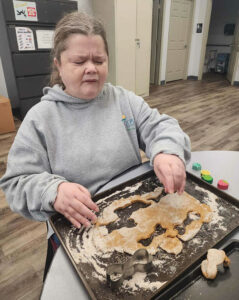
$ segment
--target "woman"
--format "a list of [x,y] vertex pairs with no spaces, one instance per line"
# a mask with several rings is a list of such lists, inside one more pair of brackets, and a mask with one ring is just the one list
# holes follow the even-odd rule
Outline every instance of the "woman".
[[92,201],[91,196],[104,184],[127,169],[141,163],[140,149],[146,152],[158,178],[163,183],[166,192],[171,193],[175,192],[182,193],[185,185],[185,163],[190,157],[190,144],[188,136],[181,130],[176,120],[166,115],[160,115],[157,110],[150,108],[142,98],[120,87],[115,87],[105,82],[108,74],[108,48],[105,33],[101,23],[93,18],[84,14],[75,12],[67,15],[56,25],[53,53],[54,61],[50,87],[43,88],[44,95],[39,103],[30,110],[22,123],[9,153],[7,170],[0,183],[6,195],[7,200],[12,210],[21,214],[26,217],[45,222],[56,211],[62,213],[75,227],[88,226],[96,220],[97,205]]

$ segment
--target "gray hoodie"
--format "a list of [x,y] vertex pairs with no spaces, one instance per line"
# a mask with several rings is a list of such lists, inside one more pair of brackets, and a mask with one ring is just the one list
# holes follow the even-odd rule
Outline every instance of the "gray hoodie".
[[6,174],[0,179],[0,185],[4,191],[8,202],[12,210],[26,217],[41,221],[47,220],[54,212],[52,204],[56,198],[58,185],[62,182],[66,181],[78,183],[88,188],[92,195],[96,192],[99,187],[127,169],[141,163],[139,148],[146,152],[152,164],[155,155],[161,152],[178,155],[185,162],[190,159],[190,142],[188,137],[180,128],[176,120],[166,115],[160,115],[156,109],[151,109],[142,98],[120,87],[115,87],[107,83],[97,97],[91,100],[85,100],[72,97],[68,95],[57,85],[52,88],[48,87],[44,88],[44,94],[40,103],[36,105],[29,111],[21,125],[9,153]]

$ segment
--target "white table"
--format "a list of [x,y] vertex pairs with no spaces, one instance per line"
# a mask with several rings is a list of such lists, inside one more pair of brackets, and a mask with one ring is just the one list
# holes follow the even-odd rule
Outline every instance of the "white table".
[[[50,300],[54,299],[61,300],[90,299],[79,277],[62,247],[59,247],[54,257],[53,261],[46,278],[44,286],[42,291],[41,300]],[[213,185],[216,186],[219,179],[226,179],[229,183],[229,189],[225,192],[239,200],[239,152],[231,151],[201,151],[199,152],[193,152],[191,161],[186,168],[188,172],[200,177],[200,172],[192,170],[192,164],[195,162],[201,163],[203,169],[206,169],[210,171],[213,178]],[[106,185],[101,191],[106,190],[110,188],[137,176],[147,172],[152,169],[147,162],[146,163],[130,171]]]
[[200,177],[200,171],[196,171],[192,169],[192,165],[195,161],[201,164],[202,168],[210,171],[213,178],[213,186],[217,187],[217,183],[219,179],[224,179],[229,182],[229,186],[228,190],[223,191],[237,199],[239,199],[239,152],[235,151],[199,151],[197,152],[192,152],[191,162],[188,164],[187,169],[188,172]]

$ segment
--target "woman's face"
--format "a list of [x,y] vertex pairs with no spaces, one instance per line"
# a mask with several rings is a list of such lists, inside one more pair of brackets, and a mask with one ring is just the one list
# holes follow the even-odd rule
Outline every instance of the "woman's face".
[[108,73],[108,57],[105,48],[103,38],[99,35],[92,35],[88,36],[81,34],[71,34],[66,41],[66,50],[61,53],[61,59],[60,63],[55,57],[54,61],[58,69],[61,79],[65,86],[65,92],[73,97],[90,100],[96,97],[102,89]]

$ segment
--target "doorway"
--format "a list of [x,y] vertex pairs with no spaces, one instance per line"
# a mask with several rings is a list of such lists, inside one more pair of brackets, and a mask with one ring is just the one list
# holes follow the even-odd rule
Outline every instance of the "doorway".
[[164,84],[167,82],[182,79],[186,79],[187,75],[188,59],[189,47],[191,36],[191,30],[193,7],[194,2],[191,0],[153,0],[152,32],[150,79],[150,84]]
[[239,8],[239,0],[214,0],[212,6],[212,10],[211,15],[208,35],[204,61],[203,68],[203,79],[215,80],[215,81],[222,77],[226,78],[233,84],[235,80],[235,74],[238,57],[238,46],[237,48],[238,40],[237,36],[239,21],[238,23],[239,15],[238,16]]

